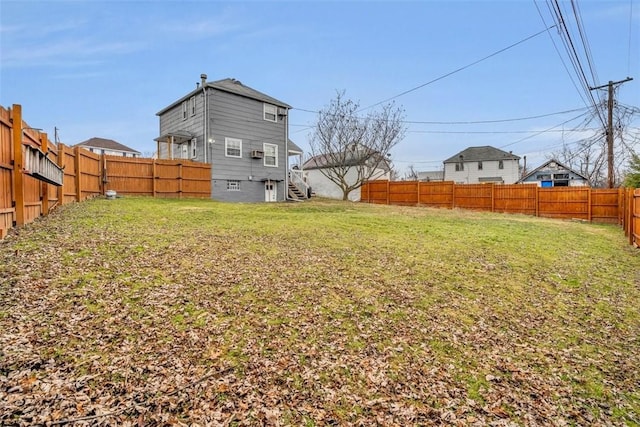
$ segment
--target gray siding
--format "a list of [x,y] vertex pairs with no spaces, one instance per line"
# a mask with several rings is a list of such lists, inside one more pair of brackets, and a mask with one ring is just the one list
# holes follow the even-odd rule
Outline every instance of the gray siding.
[[[277,122],[264,120],[263,115],[264,102],[208,87],[207,92],[208,126],[208,139],[212,139],[213,143],[207,144],[204,137],[204,97],[202,93],[196,95],[196,114],[192,117],[189,109],[186,120],[182,118],[182,107],[181,103],[163,112],[160,118],[160,135],[177,131],[188,131],[197,137],[197,161],[204,161],[204,148],[208,149],[207,162],[212,164],[212,198],[226,201],[265,202],[264,180],[277,181],[277,201],[283,201],[286,196],[284,185],[287,162],[285,142],[286,136],[287,116],[277,116]],[[253,159],[250,154],[254,150],[264,151],[263,143],[273,144],[277,146],[277,167],[265,166],[264,159]],[[233,138],[242,140],[242,158],[226,157],[225,138]],[[240,180],[240,191],[227,191],[227,180]],[[160,156],[167,157],[167,152],[162,143]],[[178,148],[174,146],[174,158]]]
[[[229,192],[224,196],[226,200],[234,199],[245,201],[264,201],[264,185],[261,181],[268,179],[275,180],[284,180],[286,168],[285,137],[286,117],[279,117],[277,123],[263,120],[263,102],[216,90],[210,90],[208,97],[210,114],[209,136],[215,140],[209,147],[210,161],[212,165],[212,180],[225,180],[225,192],[227,179],[242,180],[241,192]],[[264,159],[252,159],[250,153],[254,150],[264,151],[263,143],[275,144],[278,148],[277,167],[264,166]],[[234,138],[242,140],[242,158],[227,157],[225,150],[225,138]],[[254,195],[240,194],[245,192],[243,187],[252,188],[251,182],[256,182],[261,185],[260,189],[248,192]],[[283,200],[285,195],[283,189],[278,194],[278,200]],[[212,190],[216,199],[220,193],[215,190],[216,186],[212,186]],[[248,196],[252,200],[246,200]]]

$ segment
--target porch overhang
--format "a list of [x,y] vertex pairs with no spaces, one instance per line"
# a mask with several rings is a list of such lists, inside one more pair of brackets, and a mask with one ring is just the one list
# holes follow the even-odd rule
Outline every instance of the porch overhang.
[[173,143],[180,144],[189,141],[195,137],[192,133],[185,130],[177,130],[179,131],[168,132],[154,139],[154,141],[161,142],[165,142],[172,141]]

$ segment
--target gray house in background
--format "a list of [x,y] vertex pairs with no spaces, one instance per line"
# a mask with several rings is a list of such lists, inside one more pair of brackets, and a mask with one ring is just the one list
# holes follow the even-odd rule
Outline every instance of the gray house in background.
[[212,164],[212,198],[224,201],[256,202],[261,201],[282,201],[288,198],[304,198],[307,193],[301,172],[291,175],[289,171],[289,156],[298,156],[300,165],[303,151],[288,139],[288,121],[289,105],[243,84],[238,80],[229,78],[208,83],[204,73],[196,88],[158,112],[160,136],[156,138],[158,159],[173,159],[180,158]]
[[140,157],[141,153],[114,140],[96,137],[94,137],[74,145],[94,153],[117,156],[130,157]]
[[545,188],[563,186],[589,186],[589,181],[587,177],[554,159],[551,159],[524,176],[517,182],[526,184],[530,183],[534,183],[541,187]]

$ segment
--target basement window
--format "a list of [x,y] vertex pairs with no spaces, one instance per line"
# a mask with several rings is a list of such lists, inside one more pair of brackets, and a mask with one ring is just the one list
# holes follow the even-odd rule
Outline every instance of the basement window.
[[227,191],[240,191],[240,181],[238,180],[227,180]]

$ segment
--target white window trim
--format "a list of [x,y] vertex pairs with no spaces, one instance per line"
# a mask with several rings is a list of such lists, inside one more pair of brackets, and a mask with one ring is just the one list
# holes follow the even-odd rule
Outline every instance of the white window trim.
[[227,191],[240,191],[240,180],[227,180]]
[[190,114],[191,116],[195,116],[196,112],[196,97],[194,96],[193,95],[190,99],[190,110],[191,110]]
[[[266,167],[278,167],[278,146],[275,144],[263,143],[263,154],[264,152],[263,165]],[[267,158],[268,158],[267,154],[268,152],[267,147],[274,147],[275,151],[275,164],[273,165],[267,164]]]
[[[278,113],[278,109],[277,106],[270,104],[264,103],[263,106],[263,119],[266,121],[275,122],[273,123],[277,122]],[[274,118],[273,119],[269,118],[267,118],[267,114],[273,114]],[[266,110],[271,110],[272,108],[273,112]]]
[[190,142],[191,159],[193,159],[197,158],[197,140],[196,138],[192,138]]
[[188,105],[186,99],[182,104],[182,119],[184,120],[188,119],[187,118]]
[[[227,157],[238,158],[242,158],[242,141],[241,139],[225,137],[225,156]],[[240,154],[238,155],[229,155],[228,152],[229,142],[238,142],[239,144],[239,148]]]

